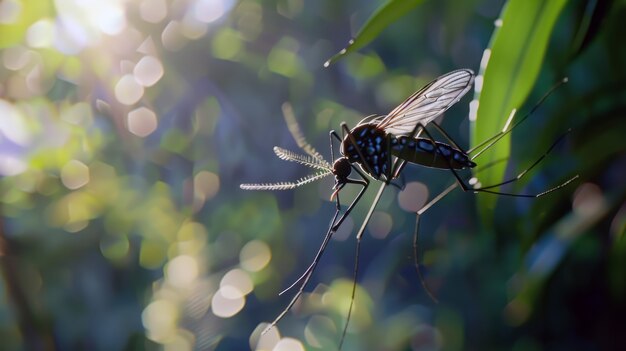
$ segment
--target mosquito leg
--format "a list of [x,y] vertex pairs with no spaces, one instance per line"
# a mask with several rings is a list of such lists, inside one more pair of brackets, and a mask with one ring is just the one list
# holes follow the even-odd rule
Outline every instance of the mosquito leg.
[[[316,258],[314,260],[300,277],[289,286],[280,292],[279,295],[280,296],[293,288],[304,279],[306,278],[309,273],[313,270],[316,264]],[[334,233],[337,230],[341,223],[334,223],[341,208],[341,205],[338,191],[335,196],[336,196],[336,213],[331,221],[330,228],[336,227],[333,230]],[[329,132],[330,146],[331,159],[334,159],[333,142],[333,137],[337,138],[337,140],[341,140],[337,134],[334,130]],[[328,242],[324,241],[321,247],[325,247]],[[364,181],[368,181],[363,175]],[[358,184],[364,185],[359,182],[354,181]],[[317,255],[321,255],[319,251]],[[343,222],[343,219],[340,221]]]
[[341,351],[343,343],[344,342],[352,311],[355,298],[356,288],[356,284],[358,276],[359,260],[360,248],[361,240],[357,238],[356,247],[355,258],[355,262],[353,276],[353,284],[350,302],[348,313],[346,318],[346,322],[343,330],[338,348]]
[[429,124],[431,125],[435,128],[436,128],[439,133],[444,136],[445,139],[457,149],[459,150],[463,150],[445,130],[435,122],[434,121]]
[[297,280],[302,282],[297,292],[286,307],[262,333],[264,334],[275,326],[286,314],[288,312],[303,293],[308,283],[328,244],[333,235],[341,225],[352,209],[361,198],[367,188],[369,183],[366,178],[363,180],[348,179],[346,183],[361,185],[362,188],[348,208],[337,221],[340,211],[336,210],[328,230],[320,247],[312,263],[302,276]]
[[482,187],[471,190],[475,192],[483,192],[493,194],[510,196],[515,197],[537,198],[559,189],[567,185],[571,182],[579,177],[579,175],[577,175],[556,186],[537,194],[520,194],[503,192],[488,190],[496,187],[514,182],[520,179],[525,175],[544,159],[556,146],[559,143],[571,132],[571,128],[567,132],[562,135],[531,165],[516,176],[512,178],[499,183]]
[[350,302],[348,313],[345,325],[342,334],[339,346],[339,350],[342,347],[345,337],[351,316],[353,305],[355,299],[356,289],[356,285],[358,277],[360,249],[362,235],[366,226],[370,219],[374,209],[380,198],[387,184],[382,183],[380,188],[372,205],[362,224],[361,228],[357,234],[356,239],[356,245],[355,262],[353,274],[353,283]]
[[[300,276],[300,277],[289,286],[281,291],[278,295],[281,296],[285,293],[293,288],[307,276],[314,268],[316,264],[316,259],[314,258],[313,262],[307,268]],[[335,225],[335,221],[340,213],[340,206],[339,197],[337,194],[336,199],[336,210],[335,214],[329,224],[329,228],[331,228]],[[325,236],[325,239],[319,248],[321,249],[327,245],[327,241]],[[318,256],[322,254],[318,252]]]
[[431,200],[420,209],[416,213],[416,219],[414,235],[413,240],[413,250],[414,264],[418,277],[423,288],[427,294],[433,302],[438,303],[437,299],[427,285],[425,281],[421,272],[419,263],[418,254],[418,239],[420,216],[431,207],[438,202],[444,197],[458,186],[458,183],[454,183],[447,188]]
[[[364,224],[357,235],[354,271],[353,276],[353,284],[350,303],[348,312],[338,348],[341,350],[345,337],[351,316],[356,290],[356,284],[358,276],[358,272],[360,251],[361,235],[367,222],[371,216],[371,209],[364,222]],[[366,184],[353,203],[348,209],[344,215],[347,216],[350,212],[355,204],[360,198],[366,189],[369,182],[366,176],[354,166],[351,167],[362,177],[363,181]],[[385,186],[383,183],[382,185],[372,207],[374,207],[380,197]],[[339,227],[341,223],[337,223],[334,227],[335,232]]]
[[[330,229],[334,226],[331,225],[324,238],[323,242],[318,251],[312,263],[302,276],[293,284],[287,289],[280,293],[281,294],[295,285],[299,281],[304,280],[300,287],[287,306],[283,310],[274,320],[274,321],[263,330],[262,335],[266,333],[274,327],[286,314],[292,307],[302,294],[310,279],[315,268],[334,232],[334,231]],[[333,223],[340,213],[337,209],[333,218]]]

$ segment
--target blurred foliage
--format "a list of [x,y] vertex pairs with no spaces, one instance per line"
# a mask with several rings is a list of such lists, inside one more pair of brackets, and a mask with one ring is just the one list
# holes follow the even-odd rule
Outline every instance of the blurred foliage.
[[[295,180],[308,170],[273,157],[273,145],[298,150],[281,116],[281,104],[291,102],[306,139],[328,158],[328,130],[337,129],[342,120],[353,126],[365,115],[385,113],[436,76],[464,66],[480,74],[480,104],[465,98],[450,110],[441,125],[461,146],[472,145],[501,129],[513,107],[521,117],[557,82],[567,75],[569,81],[496,147],[507,159],[498,178],[511,178],[539,159],[564,132],[572,130],[545,159],[520,180],[501,188],[510,193],[538,193],[579,174],[579,180],[538,200],[454,191],[423,215],[420,230],[420,255],[427,283],[441,302],[435,305],[425,294],[414,271],[411,245],[414,222],[414,205],[433,197],[455,181],[449,172],[410,166],[404,170],[405,191],[390,187],[383,196],[363,239],[356,299],[344,350],[580,349],[609,350],[625,348],[626,308],[626,143],[626,49],[622,34],[626,3],[618,0],[551,2],[495,1],[411,1],[410,7],[397,1],[197,0],[37,1],[4,0],[0,2],[0,255],[0,350],[153,350],[323,350],[337,348],[350,300],[354,262],[354,236],[375,194],[369,191],[331,242],[302,299],[279,325],[261,338],[260,333],[288,302],[292,292],[277,296],[309,266],[334,211],[331,178],[287,192],[243,192],[239,183]],[[325,69],[322,64],[355,35],[360,47]],[[467,107],[477,111],[477,123],[470,126]],[[358,189],[346,187],[341,197],[348,200]],[[479,165],[489,164],[488,157],[478,157]]]

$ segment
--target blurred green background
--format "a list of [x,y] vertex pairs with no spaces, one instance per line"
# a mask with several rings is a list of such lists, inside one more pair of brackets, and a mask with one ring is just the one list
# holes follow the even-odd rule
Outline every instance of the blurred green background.
[[[0,261],[0,350],[330,350],[337,347],[350,298],[356,232],[371,202],[374,185],[331,242],[302,299],[273,330],[261,337],[259,332],[286,306],[293,292],[277,296],[306,269],[319,246],[334,211],[331,177],[288,192],[249,192],[239,189],[239,183],[287,181],[306,176],[309,168],[277,159],[271,150],[274,145],[298,151],[281,115],[281,104],[290,102],[307,140],[328,159],[328,132],[344,121],[353,126],[365,115],[386,113],[429,80],[456,68],[470,68],[479,74],[477,89],[452,108],[440,123],[461,146],[468,148],[501,129],[513,107],[522,117],[560,78],[570,78],[529,119],[493,149],[508,158],[482,184],[513,176],[537,160],[566,130],[572,130],[546,159],[521,180],[501,189],[510,193],[538,193],[579,174],[579,180],[539,200],[453,192],[423,215],[420,230],[420,256],[426,281],[441,303],[434,304],[425,293],[413,268],[412,239],[415,218],[411,211],[455,181],[450,172],[409,165],[403,173],[407,188],[386,191],[363,238],[357,294],[344,350],[615,350],[626,347],[626,117],[626,46],[622,35],[625,1],[415,1],[193,0],[39,1],[0,0]],[[356,36],[360,46],[324,69],[323,64]],[[349,186],[341,193],[344,201],[357,193]]]

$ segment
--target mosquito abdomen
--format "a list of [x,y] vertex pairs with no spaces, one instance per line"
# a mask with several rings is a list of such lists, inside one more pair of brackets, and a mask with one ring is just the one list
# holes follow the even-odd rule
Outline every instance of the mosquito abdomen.
[[402,136],[392,140],[392,155],[411,163],[413,163],[428,167],[442,169],[457,169],[472,168],[477,165],[470,160],[466,153],[447,144],[435,141],[425,138],[413,138]]

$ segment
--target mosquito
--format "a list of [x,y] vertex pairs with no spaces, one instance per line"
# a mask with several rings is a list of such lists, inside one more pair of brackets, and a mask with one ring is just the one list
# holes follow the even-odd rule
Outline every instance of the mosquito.
[[[559,185],[537,194],[520,194],[497,191],[492,189],[520,179],[546,156],[563,137],[559,138],[544,154],[529,167],[515,177],[493,185],[476,187],[468,184],[458,175],[459,170],[475,168],[477,164],[472,161],[527,118],[556,87],[550,90],[531,111],[507,130],[503,130],[471,150],[463,151],[434,120],[462,98],[470,89],[474,79],[474,72],[468,69],[459,69],[437,78],[413,94],[385,116],[371,115],[362,120],[351,130],[345,122],[341,123],[342,136],[333,130],[329,133],[331,159],[335,159],[333,141],[340,142],[340,156],[330,165],[304,138],[289,105],[283,104],[283,113],[289,130],[298,146],[306,155],[296,153],[274,146],[274,153],[281,159],[306,165],[319,171],[294,182],[286,182],[255,184],[240,184],[242,190],[289,190],[334,174],[335,179],[331,200],[335,200],[336,210],[322,243],[312,262],[299,278],[279,294],[280,296],[300,283],[298,290],[286,307],[262,333],[269,331],[283,318],[303,293],[330,240],[362,197],[370,183],[369,177],[382,183],[357,234],[352,296],[339,346],[341,350],[351,315],[355,294],[358,273],[360,246],[362,235],[385,188],[398,178],[407,162],[433,168],[450,170],[457,181],[417,211],[413,245],[415,267],[423,288],[433,301],[437,301],[422,277],[417,257],[418,228],[420,216],[459,185],[463,191],[479,192],[520,197],[539,197],[565,186],[578,177],[574,177]],[[353,184],[361,187],[357,195],[342,214],[339,193],[347,184]],[[436,141],[425,125],[432,125],[449,143]],[[350,177],[353,170],[358,177]],[[479,149],[474,156],[469,155]]]

